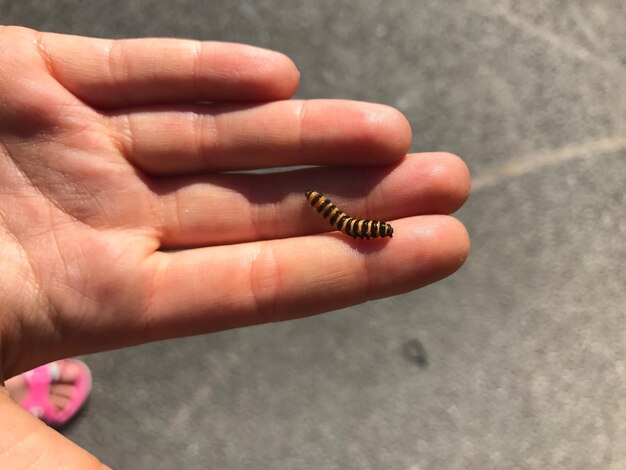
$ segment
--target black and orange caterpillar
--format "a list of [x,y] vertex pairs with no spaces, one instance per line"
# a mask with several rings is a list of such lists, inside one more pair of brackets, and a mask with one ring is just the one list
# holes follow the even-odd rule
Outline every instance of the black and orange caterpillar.
[[393,237],[393,229],[389,223],[373,220],[357,219],[349,216],[334,205],[331,200],[316,191],[308,190],[305,195],[310,204],[321,214],[324,219],[328,219],[331,225],[335,227],[340,231],[355,238],[367,239],[381,237]]

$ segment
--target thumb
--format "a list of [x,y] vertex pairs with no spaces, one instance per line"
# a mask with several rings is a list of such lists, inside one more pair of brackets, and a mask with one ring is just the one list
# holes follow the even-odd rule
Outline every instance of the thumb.
[[53,468],[61,468],[71,470],[110,470],[110,468],[100,463],[98,459],[31,415],[12,400],[0,381],[0,468],[42,470]]

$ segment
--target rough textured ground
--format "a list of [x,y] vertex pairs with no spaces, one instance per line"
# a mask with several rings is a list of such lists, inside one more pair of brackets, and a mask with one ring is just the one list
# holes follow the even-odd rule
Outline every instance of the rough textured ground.
[[626,46],[626,9],[622,0],[523,2],[500,0],[288,1],[284,0],[53,2],[0,0],[0,21],[55,31],[114,37],[164,35],[241,41],[278,49],[294,58],[303,75],[300,97],[345,97],[392,104],[408,115],[415,133],[413,150],[449,150],[465,157],[475,177],[473,196],[459,215],[473,236],[473,252],[466,266],[450,279],[420,291],[315,318],[157,344],[88,357],[96,382],[91,405],[66,434],[116,468],[148,469],[197,468],[244,469],[626,469]]

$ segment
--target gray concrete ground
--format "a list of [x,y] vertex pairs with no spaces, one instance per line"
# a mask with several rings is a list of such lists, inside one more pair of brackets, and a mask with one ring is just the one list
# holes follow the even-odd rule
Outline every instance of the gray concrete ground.
[[[499,0],[282,1],[278,0],[57,2],[0,0],[0,20],[47,30],[113,37],[163,35],[242,41],[284,51],[296,61],[303,75],[299,97],[343,97],[393,104],[407,114],[415,131],[413,150],[449,150],[465,157],[474,175],[474,194],[459,215],[471,233],[474,249],[466,266],[451,278],[423,290],[310,319],[155,344],[87,357],[97,380],[90,406],[66,434],[116,468],[141,469],[204,468],[239,469],[626,469],[626,118],[626,8],[622,0],[523,2]],[[417,362],[409,350],[418,339],[427,358]]]

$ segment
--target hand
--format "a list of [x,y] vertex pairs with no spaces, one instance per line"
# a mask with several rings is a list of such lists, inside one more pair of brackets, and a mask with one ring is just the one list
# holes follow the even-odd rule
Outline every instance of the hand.
[[[409,124],[399,112],[381,105],[332,100],[286,101],[296,89],[299,75],[293,63],[281,54],[241,45],[161,39],[112,41],[39,33],[24,28],[0,28],[0,156],[2,193],[0,197],[2,265],[0,335],[4,349],[1,368],[6,377],[58,358],[153,340],[309,315],[414,289],[448,275],[460,266],[468,252],[468,238],[460,223],[444,215],[459,208],[469,192],[468,172],[460,159],[444,154],[405,155],[411,140]],[[332,228],[309,208],[302,193],[309,187],[328,194],[351,215],[395,221],[395,236],[389,243],[354,241],[341,234],[323,235]],[[224,174],[220,172],[292,165],[322,165],[318,168],[271,174]],[[187,250],[163,253],[162,248]]]
[[[470,190],[467,168],[458,158],[447,154],[405,155],[412,139],[408,122],[399,112],[381,105],[332,100],[286,101],[296,90],[300,74],[289,59],[278,53],[235,44],[156,39],[112,41],[42,33],[22,28],[0,26],[0,248],[3,260],[0,272],[0,380],[57,358],[156,340],[314,314],[417,288],[453,273],[468,254],[468,236],[460,223],[447,215],[460,207]],[[356,241],[336,232],[308,206],[303,194],[308,188],[324,192],[350,215],[393,221],[394,239]],[[320,167],[270,174],[222,173],[293,165],[316,165]]]

